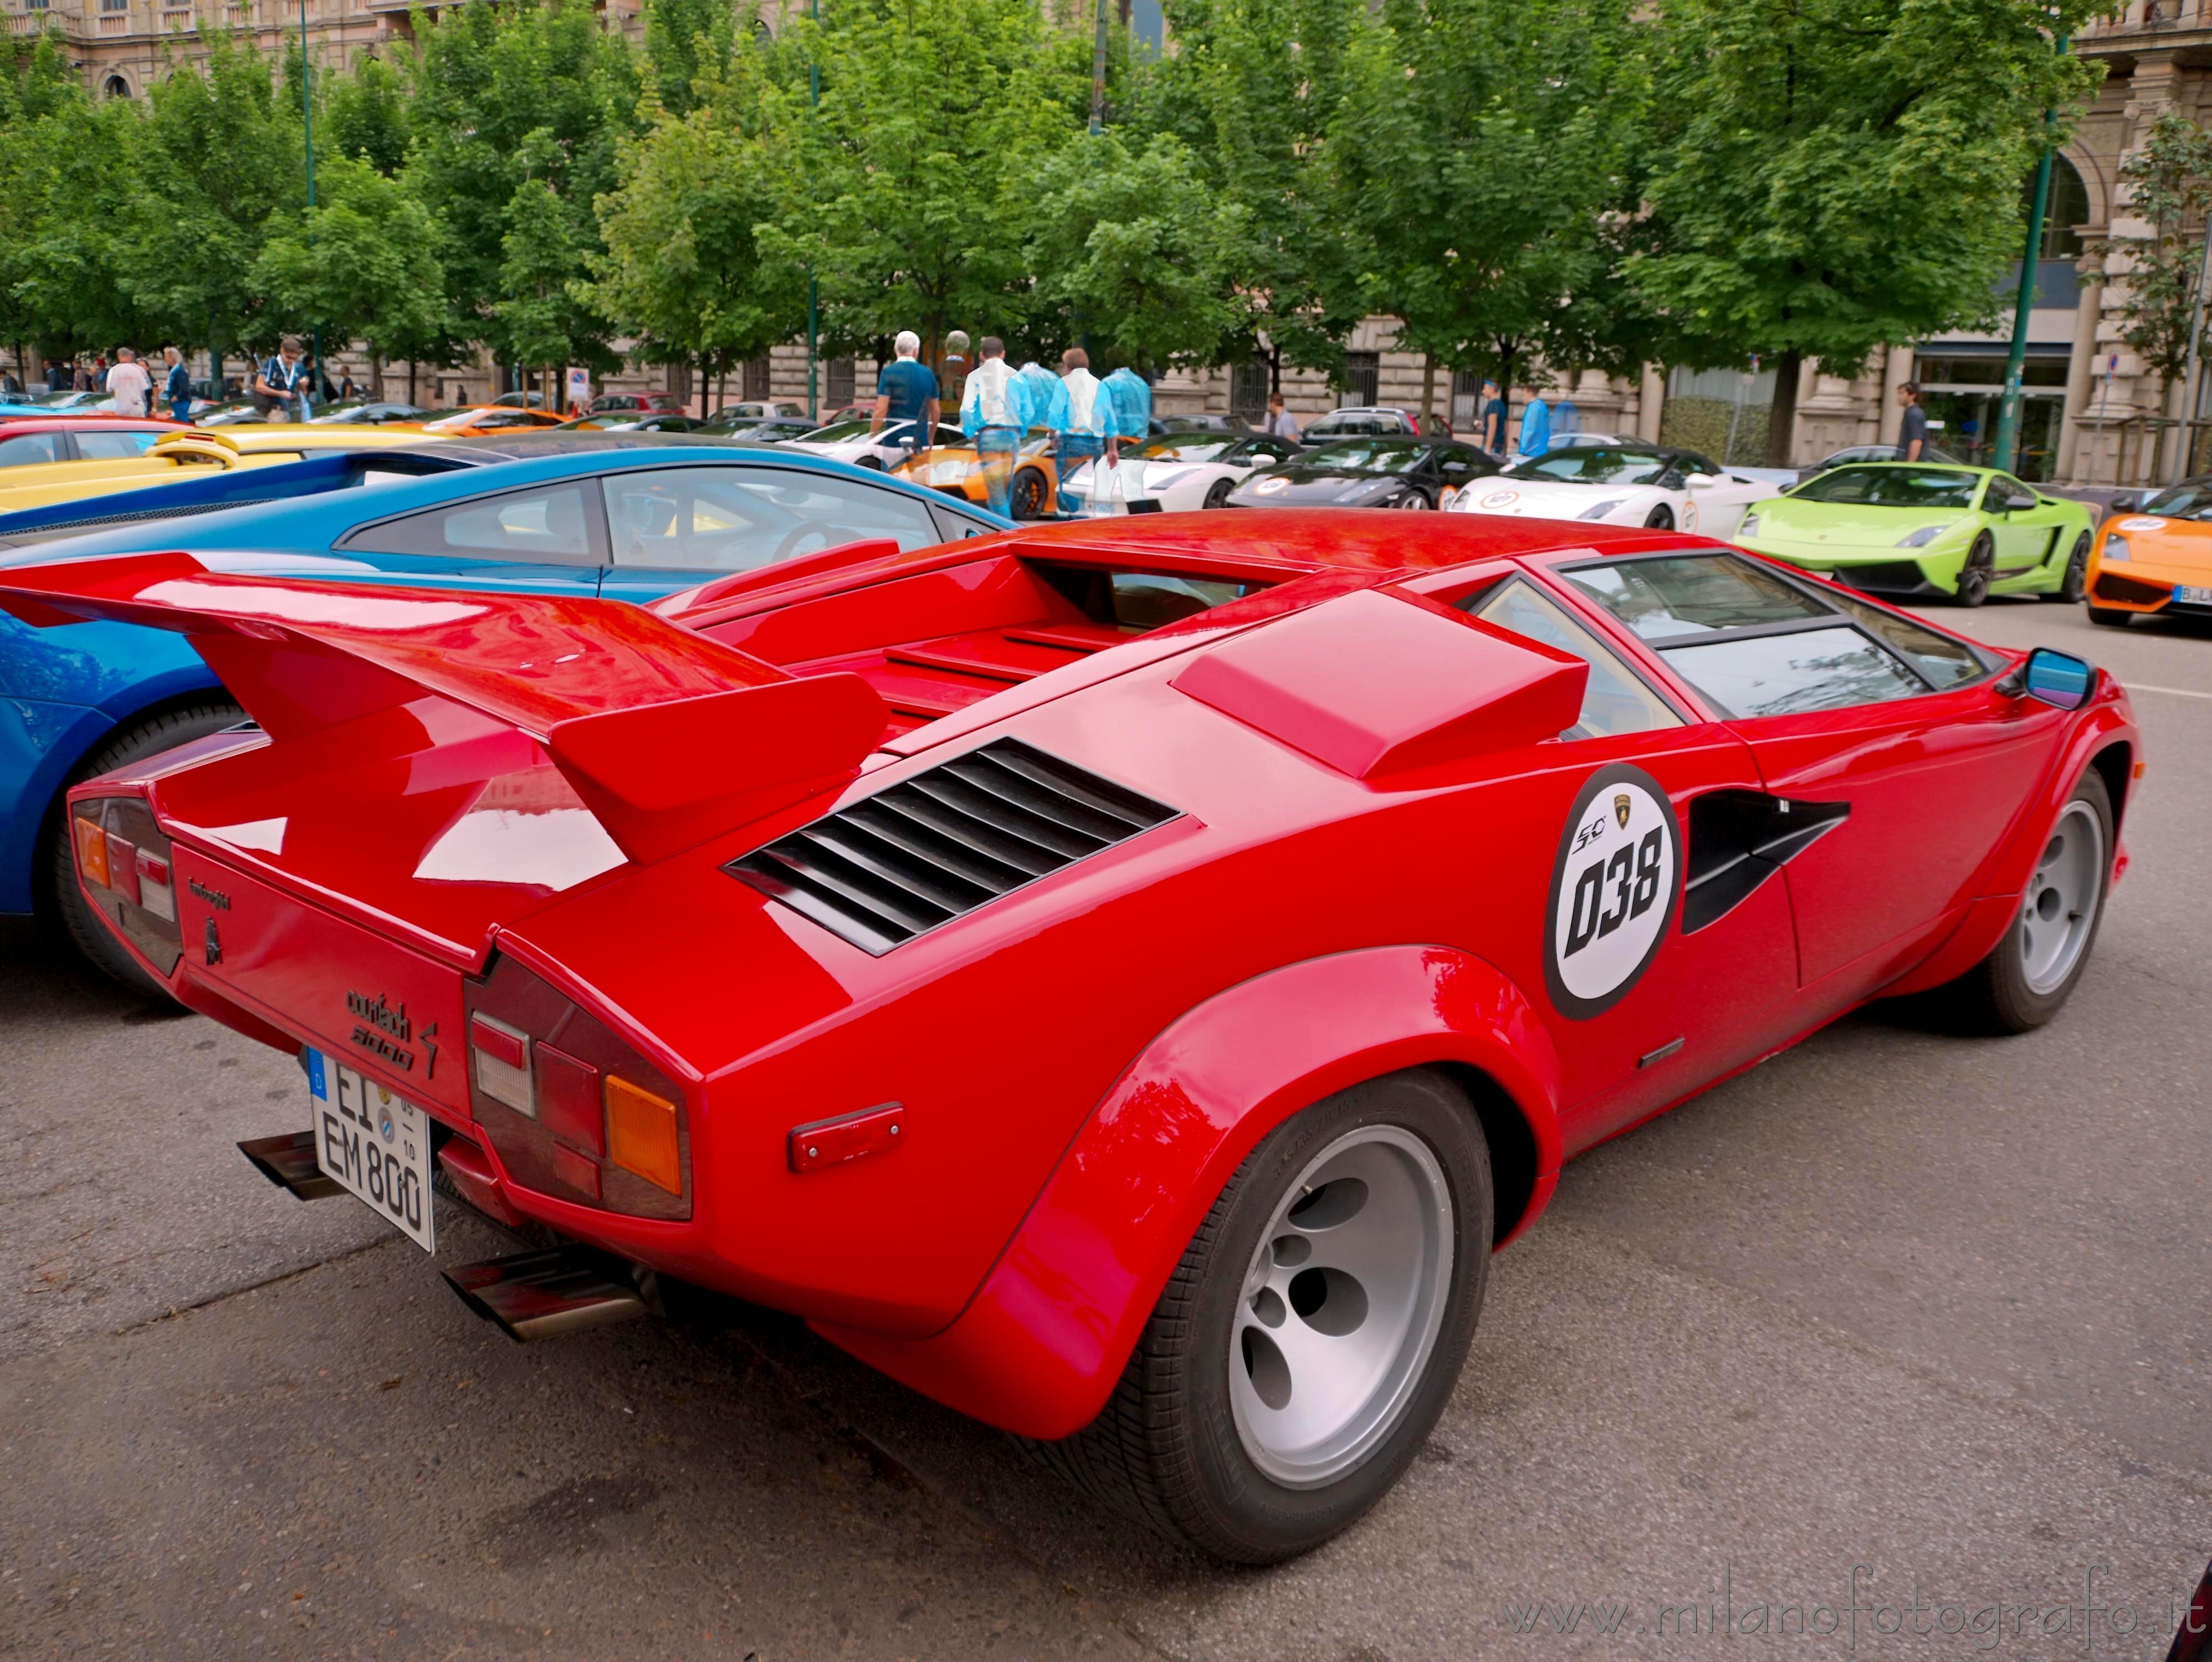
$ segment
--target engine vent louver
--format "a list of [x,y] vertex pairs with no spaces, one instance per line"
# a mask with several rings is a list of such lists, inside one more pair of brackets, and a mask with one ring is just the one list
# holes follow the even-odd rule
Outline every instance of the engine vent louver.
[[878,955],[1016,889],[1178,816],[1176,811],[1013,740],[1000,740],[921,773],[725,865],[724,870],[870,953]]

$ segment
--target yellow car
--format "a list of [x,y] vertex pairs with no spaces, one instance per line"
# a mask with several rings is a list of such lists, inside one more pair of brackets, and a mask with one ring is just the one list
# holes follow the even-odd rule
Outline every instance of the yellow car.
[[[990,505],[982,465],[978,453],[971,445],[939,445],[892,469],[892,475],[916,485],[942,491],[980,506]],[[1010,485],[1010,514],[1015,520],[1030,520],[1057,512],[1057,476],[1051,435],[1033,429],[1030,438],[1019,447]]]
[[113,460],[36,464],[10,468],[0,476],[0,514],[173,482],[201,470],[262,466],[299,460],[307,453],[421,445],[438,441],[422,432],[368,427],[268,424],[180,431],[161,440],[141,456]]
[[2212,616],[2212,477],[2191,479],[2148,497],[2137,510],[2108,516],[2100,527],[2087,570],[2087,612],[2093,624],[2123,627],[2136,616]]

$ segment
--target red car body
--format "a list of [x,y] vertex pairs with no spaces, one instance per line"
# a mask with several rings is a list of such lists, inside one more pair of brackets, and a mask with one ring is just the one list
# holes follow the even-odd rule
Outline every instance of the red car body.
[[125,459],[91,445],[80,445],[75,435],[149,434],[157,436],[173,432],[191,430],[188,424],[160,418],[95,414],[0,418],[0,467],[35,463]]
[[[447,1172],[478,1206],[805,1318],[837,1344],[945,1403],[1031,1438],[1061,1438],[1093,1420],[1213,1197],[1259,1140],[1304,1106],[1357,1082],[1423,1064],[1465,1081],[1491,1147],[1500,1245],[1543,1210],[1564,1160],[1751,1065],[1872,997],[1938,986],[1977,963],[2008,930],[2053,822],[2086,769],[2103,776],[2118,821],[2141,751],[2124,691],[2100,673],[2079,709],[2051,709],[1997,685],[2002,654],[1966,685],[1885,703],[1735,721],[1560,571],[1711,545],[1692,537],[1527,521],[1338,513],[1149,517],[1025,530],[901,554],[884,544],[832,551],[693,589],[651,613],[584,599],[359,589],[204,573],[185,555],[144,556],[7,572],[0,601],[33,624],[110,617],[184,630],[260,723],[76,788],[77,817],[106,815],[107,849],[163,850],[176,919],[166,932],[100,888],[104,913],[184,1002],[283,1050],[316,1045],[428,1110]],[[841,865],[817,889],[787,861],[902,787],[999,813],[1008,770],[1099,812],[1099,843],[992,899],[878,891]],[[497,1038],[629,1075],[676,1108],[674,1162],[654,1182],[490,1099],[465,1056]],[[1613,736],[1574,736],[1589,671],[1582,659],[1471,618],[1454,603],[1518,577],[1631,665],[1679,724]],[[1586,924],[1572,845],[1635,813],[1671,827],[1668,869],[1639,854],[1597,904],[1656,912],[1641,958],[1613,986],[1572,979],[1557,943]],[[1785,801],[1827,813],[1780,868],[1728,865],[1715,805]],[[867,903],[837,924],[841,884]]]

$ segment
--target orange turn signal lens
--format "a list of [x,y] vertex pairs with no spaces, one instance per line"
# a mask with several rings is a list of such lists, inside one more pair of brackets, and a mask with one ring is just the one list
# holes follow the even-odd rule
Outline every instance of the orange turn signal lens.
[[112,886],[106,834],[100,825],[79,816],[74,819],[75,841],[80,871],[85,880],[103,887]]
[[646,1179],[672,1195],[682,1195],[683,1188],[677,1105],[617,1075],[609,1073],[604,1083],[608,1160],[615,1165]]

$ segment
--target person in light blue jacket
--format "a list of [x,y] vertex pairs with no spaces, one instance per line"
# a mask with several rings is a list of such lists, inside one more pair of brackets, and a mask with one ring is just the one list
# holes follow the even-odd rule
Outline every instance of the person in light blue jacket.
[[1543,455],[1549,449],[1552,429],[1552,411],[1540,390],[1533,390],[1523,410],[1518,434],[1517,450],[1519,456],[1524,459]]
[[978,345],[980,362],[967,379],[961,412],[961,429],[974,442],[983,474],[988,503],[993,511],[1011,519],[1011,485],[1015,460],[1027,429],[1024,408],[1026,399],[1006,359],[1003,340],[987,335]]

